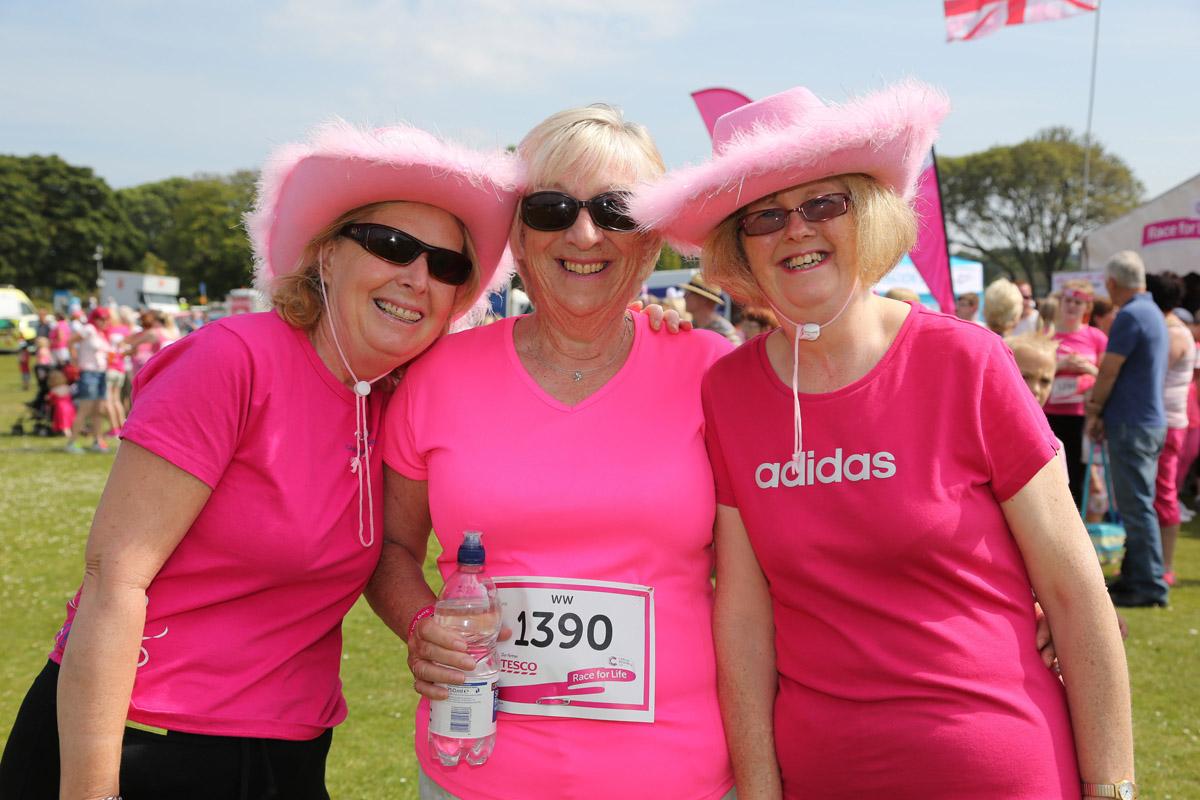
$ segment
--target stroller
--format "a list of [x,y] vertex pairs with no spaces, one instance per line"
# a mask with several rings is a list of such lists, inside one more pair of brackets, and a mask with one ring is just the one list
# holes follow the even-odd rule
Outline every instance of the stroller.
[[[54,367],[47,365],[34,365],[33,370],[37,388],[34,398],[26,403],[26,412],[11,425],[10,433],[14,436],[32,435],[44,437],[54,435],[52,407],[49,401],[49,377]],[[37,347],[31,339],[24,346],[32,350]]]

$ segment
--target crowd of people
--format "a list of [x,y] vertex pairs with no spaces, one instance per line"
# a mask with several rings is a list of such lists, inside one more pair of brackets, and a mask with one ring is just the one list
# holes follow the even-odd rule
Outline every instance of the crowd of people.
[[[110,452],[109,439],[119,438],[130,408],[132,381],[154,354],[182,335],[172,315],[153,309],[134,310],[127,306],[97,305],[93,300],[88,311],[75,304],[59,317],[40,308],[34,336],[20,351],[18,362],[24,388],[36,387],[36,394],[30,404],[37,426],[43,431],[67,437],[66,451],[73,454],[89,452]],[[86,450],[79,442],[90,438],[91,444]]]
[[[340,683],[342,620],[361,595],[407,646],[407,666],[419,695],[442,700],[476,663],[461,635],[439,624],[422,568],[431,536],[439,539],[444,577],[463,530],[483,530],[506,618],[552,619],[552,598],[514,588],[531,582],[570,594],[571,613],[595,620],[619,596],[623,612],[604,617],[623,644],[545,647],[522,636],[503,640],[500,663],[539,682],[499,684],[497,746],[485,765],[448,767],[428,751],[426,702],[413,722],[422,800],[523,800],[614,797],[719,800],[794,797],[1132,797],[1135,793],[1129,680],[1113,606],[1059,461],[1062,447],[1041,407],[1056,384],[1044,356],[1032,395],[1004,341],[989,330],[871,291],[915,241],[914,186],[950,101],[936,88],[912,80],[838,105],[799,87],[732,110],[716,123],[711,160],[669,173],[649,132],[607,105],[568,109],[539,122],[512,153],[470,151],[409,126],[363,129],[335,121],[270,155],[248,223],[258,280],[274,311],[221,319],[163,349],[142,366],[118,453],[86,542],[86,568],[45,664],[27,692],[0,762],[0,796],[91,800],[222,797],[328,800],[324,772],[334,730],[348,715]],[[1121,307],[1084,408],[1084,429],[1113,443],[1149,437],[1147,423],[1121,416],[1141,369],[1146,312],[1133,275],[1115,258],[1108,292]],[[701,273],[678,296],[696,331],[628,310],[666,241],[701,253]],[[156,336],[152,323],[114,349],[100,310],[62,345],[95,374],[102,358]],[[483,294],[507,282],[506,248],[532,303],[531,313],[472,328]],[[1145,589],[1132,538],[1121,592]],[[599,659],[621,668],[615,681],[588,678]],[[656,430],[653,453],[631,443],[646,429]],[[717,312],[728,296],[741,307],[732,323]],[[1114,478],[1141,466],[1113,457]]]
[[1196,513],[1184,502],[1196,499],[1200,442],[1200,403],[1198,399],[1200,329],[1195,316],[1200,309],[1200,274],[1147,273],[1136,252],[1116,253],[1106,265],[1102,288],[1080,278],[1071,279],[1036,301],[1030,283],[998,279],[986,287],[980,323],[978,295],[965,293],[957,298],[956,315],[1007,337],[1031,382],[1044,376],[1038,362],[1049,344],[1055,360],[1043,407],[1050,427],[1061,444],[1072,497],[1087,521],[1121,520],[1126,530],[1126,547],[1118,578],[1108,587],[1117,606],[1159,606],[1167,604],[1170,587],[1175,584],[1174,552],[1180,524]]

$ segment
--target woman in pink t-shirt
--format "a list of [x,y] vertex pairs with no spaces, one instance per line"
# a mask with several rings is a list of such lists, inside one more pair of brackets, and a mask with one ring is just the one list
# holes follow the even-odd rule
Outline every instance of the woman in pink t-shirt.
[[1163,556],[1164,581],[1171,586],[1175,585],[1174,556],[1181,520],[1178,485],[1186,439],[1189,426],[1189,397],[1192,388],[1196,358],[1195,342],[1190,329],[1175,313],[1183,294],[1182,280],[1173,273],[1147,275],[1147,289],[1165,316],[1169,345],[1163,401],[1167,424],[1165,441],[1159,456],[1155,490],[1154,508],[1159,521]]
[[[407,641],[416,690],[427,698],[446,698],[444,683],[463,683],[462,669],[475,666],[462,641],[427,615],[434,597],[421,572],[431,526],[442,545],[441,572],[448,575],[464,530],[483,530],[489,572],[499,583],[504,619],[515,635],[499,644],[499,714],[494,751],[483,766],[449,765],[429,752],[427,701],[417,713],[416,749],[421,766],[421,797],[472,800],[548,800],[597,798],[715,800],[731,796],[732,774],[718,707],[711,622],[713,485],[704,446],[699,384],[706,369],[732,346],[708,330],[675,337],[651,334],[643,315],[630,316],[625,308],[655,264],[662,239],[637,231],[624,207],[631,186],[662,174],[662,159],[646,131],[606,105],[562,111],[536,126],[518,146],[528,182],[509,243],[535,311],[444,339],[411,368],[389,409],[385,441],[387,522],[384,552],[366,595],[379,615]],[[590,627],[603,617],[613,636],[570,638],[571,617]],[[637,446],[642,431],[656,430],[656,458]],[[520,620],[541,620],[550,627],[523,629]]]
[[[909,199],[949,101],[935,89],[913,81],[834,107],[800,87],[738,108],[716,121],[712,161],[680,171],[639,193],[631,207],[635,217],[686,247],[702,247],[705,275],[742,302],[770,304],[783,326],[721,359],[704,378],[705,432],[717,484],[717,594],[714,621],[722,710],[741,797],[904,798],[1021,797],[1062,798],[1132,789],[1133,757],[1127,673],[1117,626],[1100,569],[1055,458],[1054,438],[1001,339],[977,326],[870,293],[870,288],[913,246],[917,225]],[[1035,589],[1054,632],[1066,688],[1037,664],[1030,599]]]
[[276,150],[263,172],[256,209],[247,217],[259,284],[271,295],[274,311],[221,320],[172,345],[147,363],[136,381],[137,398],[87,542],[87,569],[48,664],[26,697],[0,763],[0,795],[6,800],[69,797],[328,799],[323,777],[332,729],[347,716],[339,678],[342,621],[372,574],[380,553],[382,463],[371,451],[397,369],[421,353],[506,275],[499,268],[516,202],[517,163],[509,156],[468,151],[406,126],[365,131],[337,121],[318,129],[310,140]]
[[1052,430],[1063,443],[1068,466],[1072,495],[1077,506],[1081,501],[1087,458],[1083,451],[1084,398],[1095,382],[1099,363],[1107,346],[1107,335],[1088,324],[1094,301],[1094,289],[1087,280],[1072,279],[1064,283],[1055,322],[1055,339],[1059,348],[1055,380],[1050,399],[1044,409]]
[[151,309],[144,309],[140,315],[141,330],[128,336],[123,343],[124,350],[128,353],[131,363],[131,377],[135,378],[148,361],[161,349],[168,339],[164,326],[165,318],[162,312]]

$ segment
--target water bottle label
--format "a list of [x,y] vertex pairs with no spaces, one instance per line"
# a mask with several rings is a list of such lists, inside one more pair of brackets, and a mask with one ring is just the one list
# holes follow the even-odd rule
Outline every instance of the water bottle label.
[[460,685],[448,685],[449,697],[446,701],[433,701],[430,705],[430,720],[429,729],[431,733],[452,738],[471,739],[492,735],[496,730],[496,677],[483,681],[473,681]]
[[494,579],[504,624],[514,632],[511,638],[497,644],[497,664],[501,670],[498,699],[499,710],[518,714],[638,722],[654,722],[655,667],[654,607],[652,587],[620,583],[549,577],[503,577]]

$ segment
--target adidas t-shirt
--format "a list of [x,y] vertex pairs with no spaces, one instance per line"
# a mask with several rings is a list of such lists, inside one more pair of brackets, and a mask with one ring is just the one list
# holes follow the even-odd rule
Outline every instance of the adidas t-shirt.
[[1078,773],[1063,687],[1038,658],[1029,578],[1000,506],[1055,455],[1054,437],[1002,340],[984,328],[914,306],[884,357],[866,376],[832,393],[801,395],[805,452],[800,472],[789,466],[792,443],[792,394],[768,362],[763,335],[713,365],[703,384],[706,436],[720,503],[738,508],[772,593],[780,684],[775,707],[775,740],[787,796],[835,798],[1078,797]]

